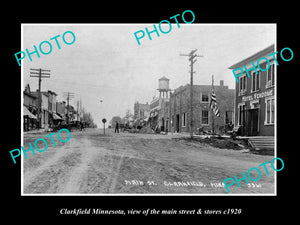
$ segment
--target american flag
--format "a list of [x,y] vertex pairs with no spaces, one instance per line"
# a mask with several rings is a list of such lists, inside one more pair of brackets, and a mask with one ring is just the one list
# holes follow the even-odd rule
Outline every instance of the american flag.
[[212,89],[211,95],[210,108],[215,114],[216,116],[220,117],[220,113],[218,107],[217,108],[216,96],[214,90]]

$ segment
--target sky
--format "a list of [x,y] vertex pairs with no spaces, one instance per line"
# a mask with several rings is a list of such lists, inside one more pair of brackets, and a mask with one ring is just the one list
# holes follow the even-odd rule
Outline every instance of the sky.
[[[276,24],[202,24],[198,23],[186,24],[182,23],[179,28],[174,23],[170,32],[166,34],[159,32],[159,38],[155,32],[151,34],[152,40],[148,38],[146,33],[145,38],[140,39],[141,45],[137,43],[134,33],[140,30],[145,31],[146,26],[150,32],[154,24],[158,27],[157,22],[152,24],[22,24],[21,51],[26,49],[30,52],[34,51],[34,44],[38,49],[40,42],[49,41],[52,46],[52,51],[47,56],[40,53],[40,58],[35,54],[31,54],[32,62],[27,56],[21,61],[22,67],[22,91],[28,82],[32,91],[38,90],[38,79],[30,76],[30,68],[50,70],[51,77],[42,80],[42,91],[51,90],[58,94],[57,101],[63,101],[63,92],[74,92],[74,99],[70,101],[71,105],[76,106],[76,101],[81,99],[83,107],[91,114],[98,127],[102,127],[101,119],[106,118],[109,122],[114,115],[123,117],[128,109],[133,113],[134,102],[150,103],[154,96],[158,96],[158,79],[164,76],[170,79],[170,89],[175,89],[190,82],[190,63],[187,57],[180,56],[180,54],[187,54],[192,50],[197,49],[196,54],[204,56],[198,58],[194,65],[194,84],[211,85],[211,78],[214,74],[214,82],[217,86],[222,79],[224,83],[234,90],[236,82],[232,72],[228,67],[273,44],[276,48]],[[62,35],[67,31],[72,31],[76,38],[74,44],[66,45],[62,39]],[[49,39],[58,35],[57,39],[61,48],[59,50],[54,40]],[[71,42],[73,37],[69,34],[65,34],[66,42]],[[42,48],[45,52],[49,51],[47,44],[43,44]],[[166,25],[161,28],[166,31],[170,27]]]

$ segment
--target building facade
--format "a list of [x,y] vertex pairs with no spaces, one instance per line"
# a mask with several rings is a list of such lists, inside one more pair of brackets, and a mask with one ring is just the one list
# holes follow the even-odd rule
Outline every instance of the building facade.
[[[235,101],[235,126],[241,126],[242,135],[249,136],[274,136],[275,114],[275,93],[276,67],[273,56],[269,55],[274,52],[274,44],[239,62],[228,68],[230,69],[243,68],[245,66],[249,69],[250,77],[248,77],[245,71],[242,75],[238,77],[238,82],[236,82]],[[257,65],[257,60],[263,57],[268,60],[260,60],[259,67]],[[254,62],[257,72],[255,71],[251,62]]]
[[159,90],[159,97],[154,97],[151,102],[150,105],[150,113],[148,123],[152,129],[158,132],[162,131],[165,132],[169,132],[170,116],[169,110],[170,100],[169,95],[170,91],[169,86],[169,79],[164,76],[159,79],[158,92]]
[[54,124],[56,124],[57,119],[58,120],[61,119],[56,113],[56,98],[57,94],[54,92],[50,90],[49,89],[47,93],[44,94],[48,94],[48,119],[49,117],[48,121],[50,129]]
[[150,105],[148,103],[144,104],[137,102],[135,102],[134,105],[134,119],[141,120],[145,119],[149,117],[150,109]]
[[148,123],[153,130],[168,132],[169,130],[170,117],[169,116],[169,100],[171,99],[164,97],[160,96],[160,97],[153,98],[153,99],[150,104],[150,113],[148,121]]
[[24,91],[23,92],[23,127],[24,131],[27,131],[38,128],[37,127],[37,116],[36,118],[37,112],[37,97],[31,94],[29,84],[27,84]]
[[[41,91],[41,105],[40,120],[41,128],[46,129],[50,128],[53,126],[54,122],[54,120],[58,119],[62,119],[56,114],[56,98],[57,94],[54,92],[49,90],[47,91]],[[31,92],[32,95],[36,96],[37,100],[39,95],[39,93],[37,89],[36,92]]]
[[60,102],[56,102],[56,114],[58,114],[62,119],[63,120],[67,119],[66,118],[66,102],[64,101]]
[[[216,117],[209,107],[210,105],[212,86],[210,85],[193,85],[193,112],[193,119],[192,124],[193,132],[197,133],[199,128],[205,131],[212,131],[213,127],[215,132],[223,132],[225,128],[225,125],[233,121],[234,105],[234,89],[229,89],[228,86],[224,86],[224,82],[220,80],[220,85],[215,85],[214,90],[217,99],[217,103],[220,113],[220,117]],[[190,132],[191,126],[190,85],[188,84],[178,88],[170,95],[169,116],[171,120],[169,124],[169,131],[180,133],[183,132]]]

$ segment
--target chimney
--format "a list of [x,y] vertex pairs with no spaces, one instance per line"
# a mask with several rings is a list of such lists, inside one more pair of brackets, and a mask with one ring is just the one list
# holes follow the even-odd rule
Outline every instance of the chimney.
[[220,86],[224,86],[224,81],[222,80],[220,80]]

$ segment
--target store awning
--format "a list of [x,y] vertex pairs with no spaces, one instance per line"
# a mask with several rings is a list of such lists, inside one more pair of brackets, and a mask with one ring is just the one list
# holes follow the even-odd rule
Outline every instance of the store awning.
[[60,116],[53,112],[53,119],[56,120],[62,120],[62,118]]
[[28,117],[33,119],[37,119],[37,117],[30,112],[26,106],[23,106],[23,116],[28,116]]

